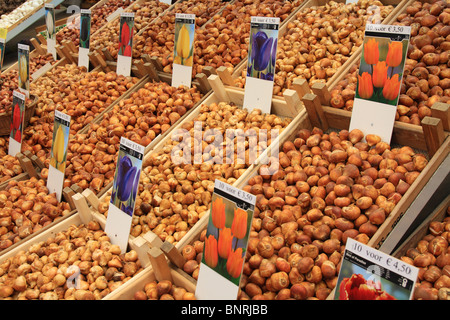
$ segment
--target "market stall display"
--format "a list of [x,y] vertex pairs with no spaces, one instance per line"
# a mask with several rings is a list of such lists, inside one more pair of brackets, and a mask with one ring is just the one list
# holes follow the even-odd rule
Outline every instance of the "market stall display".
[[[41,45],[34,38],[35,51],[30,54],[30,74],[36,73],[29,85],[33,110],[23,131],[22,153],[8,156],[8,131],[0,139],[0,300],[197,300],[196,290],[203,259],[225,252],[224,235],[217,229],[217,246],[205,237],[210,218],[217,223],[219,206],[213,202],[216,181],[255,196],[257,201],[248,218],[248,243],[238,261],[243,267],[236,284],[237,300],[333,300],[347,240],[363,243],[375,251],[387,243],[398,226],[410,221],[415,199],[433,180],[433,174],[447,161],[449,153],[448,44],[449,4],[441,0],[360,0],[355,2],[316,0],[207,1],[199,0],[180,0],[171,5],[154,0],[101,0],[92,7],[90,69],[76,65],[79,29],[67,26],[57,33],[59,61],[46,54],[45,39],[38,35]],[[385,142],[379,135],[365,133],[367,128],[349,129],[366,24],[410,26],[412,30],[391,142]],[[409,239],[391,245],[398,248],[392,255],[420,270],[412,298],[418,300],[449,300],[448,247],[448,196],[424,222],[415,231],[408,230]],[[250,17],[280,17],[280,24],[274,83],[269,112],[243,107],[251,27]],[[126,180],[114,181],[117,169],[125,177],[127,166],[120,159],[121,137],[142,147],[142,169],[130,181],[137,186],[131,204],[120,208],[130,221],[124,248],[115,243],[117,235],[107,233],[107,219],[113,217],[110,200],[130,185]],[[176,13],[196,14],[191,87],[171,85]],[[51,151],[56,110],[71,117],[61,201],[49,191]],[[135,14],[135,29],[130,76],[116,74],[119,39],[119,11]],[[16,64],[1,73],[0,112],[8,112],[19,73]]]

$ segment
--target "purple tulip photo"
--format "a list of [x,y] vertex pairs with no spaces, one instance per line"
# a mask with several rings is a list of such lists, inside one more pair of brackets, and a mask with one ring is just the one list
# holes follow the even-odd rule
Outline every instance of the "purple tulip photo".
[[275,37],[269,37],[265,31],[259,31],[251,36],[251,53],[249,56],[249,62],[247,72],[247,76],[268,80],[273,80],[273,76],[274,72],[276,58],[277,38]]
[[133,165],[131,158],[127,155],[119,157],[116,175],[111,199],[111,203],[115,204],[119,208],[127,214],[132,215],[134,207],[134,203],[137,192],[137,188],[139,183],[140,173],[140,169]]

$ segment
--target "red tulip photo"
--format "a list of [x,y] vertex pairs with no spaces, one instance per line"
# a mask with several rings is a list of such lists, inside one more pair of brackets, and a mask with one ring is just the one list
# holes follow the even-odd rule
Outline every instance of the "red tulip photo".
[[242,208],[235,202],[225,197],[214,195],[212,199],[204,249],[203,252],[202,262],[212,268],[216,272],[238,286],[245,257],[251,224],[249,220],[253,215],[253,211],[249,209],[246,210]]
[[231,251],[229,257],[227,261],[226,266],[228,272],[233,278],[237,278],[240,276],[242,269],[244,261],[244,257],[243,259],[242,254],[243,253],[242,248],[239,248],[234,251]]
[[387,66],[385,61],[379,61],[378,63],[374,65],[372,78],[373,82],[373,86],[377,88],[381,88],[384,87],[387,77],[388,66]]
[[19,130],[17,130],[14,136],[14,140],[15,140],[20,143],[21,141],[21,131]]
[[238,208],[234,210],[234,216],[231,228],[233,234],[236,238],[240,239],[244,238],[247,232],[247,223],[248,215],[246,211],[242,209]]
[[14,108],[13,119],[13,127],[15,130],[19,129],[19,128],[21,124],[21,112],[20,108],[18,104],[16,104]]
[[131,23],[131,28],[128,21],[123,21],[120,34],[119,53],[120,54],[124,56],[131,57],[132,55],[132,44],[133,30],[133,26],[134,22]]
[[385,83],[385,85],[382,93],[384,98],[388,100],[393,100],[397,98],[399,93],[401,83],[399,80],[399,76],[398,74],[394,74],[393,78],[388,78]]
[[398,98],[403,76],[402,60],[404,61],[407,53],[406,51],[408,40],[396,41],[392,41],[390,37],[385,36],[371,36],[365,40],[362,54],[360,62],[360,71],[357,77],[358,81],[357,85],[356,96],[358,98],[389,105],[397,106]]
[[386,58],[386,62],[389,67],[396,67],[400,65],[402,61],[403,53],[403,46],[402,42],[396,42],[390,42],[388,52]]
[[21,142],[21,127],[23,120],[23,112],[21,112],[21,109],[18,103],[16,103],[13,108],[10,129],[10,136],[18,142]]
[[205,241],[204,252],[204,259],[206,263],[209,267],[214,268],[217,266],[218,260],[218,245],[217,241],[213,235],[209,235],[206,239]]
[[372,77],[368,72],[364,72],[361,77],[358,74],[358,82],[359,80],[358,89],[358,93],[362,99],[368,99],[372,97],[373,91]]
[[344,278],[340,284],[339,289],[339,300],[396,300],[393,296],[386,292],[381,289],[381,284],[366,279],[360,274],[354,274],[349,278]]
[[365,62],[368,64],[376,64],[379,60],[379,48],[378,43],[374,38],[370,38],[364,45],[363,55],[364,55]]
[[131,37],[130,36],[130,29],[127,23],[124,23],[122,27],[121,34],[121,42],[122,46],[124,46],[128,45]]

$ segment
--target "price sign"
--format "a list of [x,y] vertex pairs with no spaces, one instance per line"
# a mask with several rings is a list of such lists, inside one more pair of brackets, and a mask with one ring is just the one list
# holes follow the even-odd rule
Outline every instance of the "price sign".
[[22,137],[23,133],[23,129],[25,110],[25,103],[26,97],[23,93],[13,90],[13,102],[11,110],[11,119],[10,132],[9,147],[8,154],[14,156],[21,152]]
[[25,94],[26,97],[29,97],[29,92],[30,88],[29,87],[30,83],[29,62],[29,46],[27,45],[22,44],[18,44],[18,67],[19,71],[18,82],[18,90]]
[[174,56],[172,76],[172,86],[177,87],[181,85],[191,88],[194,47],[195,25],[195,14],[188,14],[176,13],[175,22],[175,35]]
[[122,137],[120,141],[120,145],[117,163],[107,219],[105,227],[105,231],[110,238],[112,243],[120,246],[122,252],[126,252],[131,225],[134,212],[136,198],[140,177],[145,147],[127,139]]
[[119,48],[117,64],[117,68],[116,72],[121,75],[128,76],[131,74],[132,56],[133,37],[134,31],[134,25],[135,13],[123,12],[120,17],[120,25]]
[[5,40],[6,39],[0,38],[0,70],[3,66],[3,62],[5,50],[6,45]]
[[418,275],[418,268],[357,241],[348,237],[345,249],[336,287],[335,295],[335,299],[342,300],[407,300],[411,299]]
[[61,201],[61,199],[64,181],[66,164],[67,152],[69,137],[71,117],[55,109],[55,111],[52,146],[51,151],[50,158],[49,171],[47,183],[47,187],[51,193],[55,192],[58,200]]
[[366,134],[375,134],[380,136],[384,142],[390,143],[397,107],[401,84],[403,79],[403,71],[409,44],[411,27],[403,26],[372,24],[367,24],[363,46],[363,53],[361,57],[356,94],[355,96],[350,125],[350,131],[356,128],[361,130]]
[[50,3],[46,3],[45,6],[45,16],[47,35],[47,52],[52,54],[55,61],[57,59],[56,50],[56,29],[55,12],[54,5]]
[[80,40],[78,60],[78,66],[84,66],[89,71],[89,58],[88,53],[89,55],[90,42],[91,20],[91,11],[87,9],[82,9],[80,16]]
[[239,284],[243,268],[253,216],[256,200],[256,196],[243,191],[216,179],[213,193],[202,260],[200,266],[195,295],[198,300],[221,300],[236,299],[239,291]]
[[271,101],[273,92],[278,36],[278,31],[280,22],[280,18],[260,17],[251,17],[251,24],[248,55],[247,74],[246,80],[243,107],[252,110],[255,108],[261,109],[263,113],[270,113],[271,109]]

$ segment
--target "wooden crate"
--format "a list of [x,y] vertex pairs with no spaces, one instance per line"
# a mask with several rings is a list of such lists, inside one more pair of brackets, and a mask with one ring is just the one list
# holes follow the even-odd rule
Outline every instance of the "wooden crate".
[[[135,92],[142,88],[149,82],[155,81],[158,82],[158,81],[165,82],[169,84],[171,83],[171,77],[162,78],[153,78],[151,74],[139,73],[136,68],[135,70],[132,70],[132,74],[138,77],[142,77],[140,81],[131,89],[110,105],[93,119],[92,122],[79,131],[77,132],[81,134],[85,134],[89,131],[91,124],[99,124],[102,122],[104,115],[111,111],[114,107],[122,101],[129,98]],[[200,86],[199,91],[204,95],[199,102],[198,102],[179,119],[171,127],[171,128],[162,134],[158,135],[150,144],[146,146],[144,154],[147,154],[151,150],[162,140],[169,136],[173,130],[181,124],[184,120],[193,110],[197,108],[207,99],[211,92],[206,90],[204,86]],[[102,197],[106,192],[112,188],[112,181],[100,191],[97,195],[98,197]],[[102,68],[99,65],[98,68]]]
[[[389,24],[394,21],[403,8],[409,3],[415,0],[382,0],[381,2],[385,5],[392,5],[395,7],[391,13],[383,20],[381,24]],[[297,19],[296,15],[299,11],[316,6],[323,6],[329,1],[323,0],[307,0],[288,20],[280,27],[279,34],[279,39],[281,39],[287,31],[287,24]],[[327,86],[331,88],[330,84],[335,82],[337,78],[341,76],[344,72],[346,73],[354,63],[362,51],[362,46],[356,50],[331,78],[326,82]],[[231,74],[231,78],[227,76],[226,84],[232,86],[236,86],[235,81],[242,76],[243,72],[247,66],[248,60],[247,58],[237,65]],[[307,82],[306,80],[299,78],[294,82],[300,83]],[[337,0],[336,3],[345,3],[345,0]]]
[[407,250],[411,248],[415,248],[418,242],[425,236],[429,234],[428,227],[432,221],[437,221],[442,222],[447,215],[447,211],[450,204],[450,196],[449,194],[435,209],[418,227],[392,254],[395,257],[399,259],[406,254]]
[[[34,155],[31,152],[25,151],[17,155],[20,164],[25,172],[4,182],[0,186],[0,190],[4,189],[7,185],[9,181],[14,180],[20,181],[29,179],[31,177],[41,178],[41,171],[44,167],[44,164]],[[64,188],[62,194],[62,201],[69,203],[70,207],[72,210],[71,215],[76,211],[75,203],[72,200],[72,196],[80,191],[77,185],[72,185],[74,186]],[[123,95],[114,101],[111,105],[117,104],[122,99],[130,95],[148,81],[148,78],[142,78],[131,88]],[[15,244],[7,249],[0,252],[0,255],[16,247],[22,242],[33,238],[47,228],[43,228],[38,233],[32,234],[18,243]],[[63,65],[68,62],[65,58],[53,66],[55,67]],[[98,114],[96,119],[102,116],[104,112]],[[54,225],[57,221],[49,225]],[[84,128],[79,131],[86,130]],[[94,70],[101,70],[98,68]]]
[[[17,244],[14,248],[10,248],[7,252],[4,252],[0,257],[0,263],[2,263],[9,258],[16,256],[19,252],[24,251],[26,252],[33,244],[43,241],[45,242],[48,238],[56,236],[60,232],[67,230],[72,225],[79,226],[88,222],[82,218],[85,218],[77,212],[74,212],[69,215],[65,217],[57,222],[44,228],[32,238],[25,241]],[[151,268],[151,264],[146,266],[142,265],[143,270],[135,275],[136,276],[142,274],[148,274],[149,272],[148,268]],[[141,254],[146,255],[148,254],[144,251],[142,251],[137,248],[137,251],[139,255],[139,260],[141,260]],[[132,244],[127,247],[127,252],[135,248],[133,246]],[[93,219],[97,218],[94,215]],[[126,282],[124,285],[129,282]]]
[[[76,213],[75,206],[70,208],[72,209],[67,215],[56,218],[53,222],[37,231],[37,232],[32,233],[26,237],[15,243],[9,247],[0,251],[0,261],[4,256],[8,256],[9,252],[14,251],[19,247],[28,242],[32,242],[35,237],[37,237],[60,222],[63,221],[71,216]],[[0,184],[0,190],[4,190],[8,184],[11,180],[18,181],[22,181],[29,180],[30,176],[28,172],[25,172],[10,179]],[[73,195],[76,192],[72,190]],[[40,175],[36,178],[40,179]]]
[[[299,111],[302,107],[296,92],[292,91],[285,94],[287,95],[291,94],[292,98],[290,97],[284,101],[277,99],[272,100],[272,113],[284,118],[290,118],[292,121],[279,136],[278,139],[282,139],[290,129],[298,126],[298,122],[304,112]],[[242,106],[244,91],[233,88],[224,88],[218,76],[213,75],[208,78],[213,87],[213,92],[201,103],[207,105],[224,101],[234,102],[237,106]],[[103,227],[106,223],[106,217],[98,212],[98,206],[100,202],[105,200],[105,198],[111,194],[112,184],[110,188],[100,196],[96,196],[89,190],[83,191],[81,196],[84,196],[86,202],[83,208],[89,208],[88,217],[90,214],[90,210],[94,212],[96,217]],[[167,134],[158,141],[154,141],[147,147],[147,151],[144,160],[153,153],[160,152],[172,136]],[[197,118],[200,112],[200,106],[190,112],[177,126],[173,128],[171,132],[194,120]],[[198,221],[191,230],[193,233],[207,225],[209,210]],[[233,185],[239,185],[247,181],[248,177],[247,173],[251,172],[255,165],[251,164],[246,171]],[[186,243],[184,237],[176,244],[176,248],[182,248]],[[154,238],[151,231],[150,235],[144,236],[147,242],[152,242],[147,239]],[[143,236],[135,237],[130,236],[130,241],[141,241],[136,239]],[[78,212],[82,211],[82,207],[78,207]],[[190,237],[186,235],[186,240]]]
[[17,27],[26,20],[32,16],[44,7],[45,3],[51,3],[51,0],[47,0],[39,6],[37,7],[32,11],[18,20],[13,24],[7,28],[8,32],[9,32]]
[[[220,74],[219,69],[228,71],[227,67],[220,67],[216,69],[210,66],[204,66],[201,73],[196,74],[193,81],[200,81],[205,73],[207,77],[212,74]],[[289,15],[280,25],[280,34],[285,32],[287,26],[287,22],[291,20],[296,14],[300,10],[312,0],[304,0],[299,6],[292,11]],[[162,74],[167,74],[167,72],[164,72],[163,67],[161,63],[161,59],[158,57],[143,57],[145,61],[149,62],[150,60],[154,65],[155,69]],[[240,61],[234,68],[240,72],[246,67],[247,62],[247,58]],[[214,22],[214,17],[213,17],[200,28],[202,29],[206,29],[208,24]],[[215,14],[214,16],[221,14],[225,8],[224,6],[220,11]],[[229,85],[226,77],[221,80],[226,84]],[[143,61],[137,60],[133,63],[137,65]],[[166,58],[169,59],[171,55],[170,53]],[[238,73],[233,71],[233,76]],[[229,3],[234,4],[234,0]]]
[[146,284],[155,281],[167,280],[171,281],[173,285],[186,289],[188,292],[195,293],[196,282],[183,275],[169,265],[161,254],[161,250],[156,250],[156,253],[150,250],[146,252],[152,257],[152,264],[148,267],[121,286],[106,296],[103,300],[134,300],[134,294],[141,289],[143,291]]
[[[66,57],[74,61],[78,61],[78,47],[72,43],[68,41],[62,41],[62,49]],[[102,64],[104,60],[107,60],[107,57],[104,55],[101,46],[91,47],[89,57],[90,55],[90,62],[95,66],[99,64]],[[98,35],[103,31],[118,23],[120,16],[117,17],[104,24],[91,35],[91,39],[95,38]],[[131,5],[124,9],[124,12],[132,12],[131,7],[137,3],[142,3],[146,0],[136,0]],[[164,11],[160,15],[164,14],[167,11],[172,9],[173,5],[171,5]]]
[[[97,2],[96,2],[88,9],[92,10],[103,5],[109,1],[107,0],[102,0]],[[71,17],[66,17],[61,19],[60,19],[55,22],[55,26],[67,25],[67,20]],[[35,28],[36,34],[40,34],[42,32],[46,31],[46,25],[42,25]],[[78,13],[74,13],[75,16]]]
[[[46,48],[45,49],[37,43],[39,49],[35,49],[31,51],[29,57],[32,58],[38,57],[42,55],[47,55]],[[6,75],[9,72],[13,70],[18,70],[18,62],[15,62],[7,68],[1,72],[2,75]],[[68,61],[67,59],[61,58],[61,59],[56,61],[52,66],[52,69],[56,64],[60,65],[63,65],[69,62]],[[32,79],[32,74],[30,74],[30,78],[31,82],[33,82],[37,80],[41,75],[37,77],[33,78]],[[38,74],[39,68],[38,70],[34,72]],[[34,39],[30,39],[35,41],[37,41]]]
[[[150,67],[155,70],[150,72],[155,75],[157,73],[162,75],[162,67],[158,57],[150,57],[146,54],[142,54],[141,59],[133,59],[132,64],[132,69],[137,70],[142,69],[142,65],[146,64],[146,69]],[[104,48],[96,47],[93,54],[98,61],[94,61],[93,63],[103,63],[104,60],[108,66],[115,69],[117,62],[117,57],[113,56],[108,48]],[[179,0],[174,3],[167,9],[157,17],[151,21],[148,25],[141,29],[135,36],[141,35],[145,30],[149,28],[154,24],[160,22],[163,16],[172,13],[172,11],[176,10],[178,4],[182,3],[184,0]],[[223,11],[227,3],[224,3],[224,6],[214,15],[218,14]],[[214,18],[210,18],[202,27],[202,28],[212,20]],[[229,3],[232,3],[236,0],[233,0]],[[151,66],[147,64],[147,63],[151,63]]]
[[[412,147],[423,150],[427,150],[431,156],[437,151],[450,132],[450,104],[446,103],[438,102],[431,107],[432,117],[425,117],[421,122],[421,126],[398,121],[395,121],[393,130],[396,134],[391,138],[393,143],[409,145]],[[330,107],[330,101],[331,97],[330,92],[348,73],[351,68],[361,59],[362,49],[361,47],[354,54],[329,81],[325,84],[316,83],[311,87],[311,91],[315,94],[319,96],[326,118],[330,123],[341,122],[338,126],[350,126],[351,111]],[[392,16],[386,24],[394,23],[400,14],[405,13],[407,9],[415,0],[408,0],[404,5],[396,9],[396,14]],[[425,139],[424,130],[429,138]]]
[[[438,150],[445,140],[450,134],[449,130],[450,122],[450,104],[438,102],[431,107],[432,117],[427,116],[422,119],[420,126],[398,121],[394,121],[393,134],[391,140],[392,143],[403,145],[408,145],[414,148],[422,150],[427,150],[430,156],[433,156]],[[329,107],[330,94],[326,86],[316,84],[312,86],[311,90],[317,94],[321,98],[319,103],[322,104],[322,110],[324,117],[328,123],[335,123],[340,127],[349,127],[351,118],[351,111]]]
[[[371,239],[369,245],[378,248],[386,236],[391,232],[396,220],[401,218],[401,216],[409,206],[417,195],[424,187],[439,166],[450,153],[450,138],[446,136],[437,151],[421,146],[425,148],[418,148],[410,138],[414,136],[420,137],[421,140],[432,140],[434,135],[426,130],[420,132],[413,130],[409,135],[409,139],[407,139],[408,135],[408,128],[405,128],[404,132],[399,133],[394,130],[393,135],[393,141],[397,142],[390,145],[410,146],[427,156],[429,161],[428,164],[408,190],[383,224]],[[309,93],[304,96],[302,101],[305,106],[305,111],[298,127],[288,133],[290,134],[284,136],[284,140],[280,140],[280,145],[285,141],[292,140],[300,129],[304,128],[309,129],[316,127],[323,129],[324,131],[331,130],[348,130],[347,120],[337,121],[329,121],[326,113],[320,104],[319,97],[314,94]],[[256,166],[253,172],[248,175],[248,178],[257,175],[258,168]],[[429,117],[432,123],[437,119]],[[349,115],[340,115],[345,118]],[[243,188],[245,184],[238,186]],[[400,134],[402,137],[395,137]]]
[[[435,170],[448,156],[450,152],[450,137],[446,139],[437,152],[431,157],[427,166],[420,174],[419,176],[404,195],[382,225],[378,229],[378,230],[371,238],[368,245],[375,248],[379,248],[389,233],[395,232],[395,226],[397,222],[402,216],[433,175]],[[314,127],[308,113],[307,109],[303,109],[299,114],[300,118],[296,121],[297,127],[291,127],[284,136],[280,137],[280,148],[285,141],[293,141],[299,129],[313,129]],[[199,239],[200,233],[207,227],[207,220],[203,225],[199,225],[194,232],[188,233],[177,248],[181,251],[185,244],[192,244],[195,240]],[[251,168],[245,178],[240,180],[235,186],[241,189],[247,185],[249,179],[259,174],[261,164],[257,164]],[[437,216],[442,217],[445,205],[449,206],[449,196],[444,203],[440,205],[436,213],[430,216],[430,220]],[[317,105],[321,105],[318,102],[318,97],[312,94],[307,94],[302,100],[306,107],[310,100],[315,100]],[[339,127],[340,122],[335,122],[332,127],[327,125],[320,127],[325,130],[338,130],[347,129],[347,127]],[[195,283],[194,279],[179,268],[173,267],[180,273]],[[415,233],[406,243],[417,241],[418,233]],[[334,299],[334,289],[329,296],[328,299]],[[397,257],[407,244],[396,252]],[[429,224],[423,223],[427,225],[417,229],[422,231]],[[422,151],[427,154],[427,149]]]

